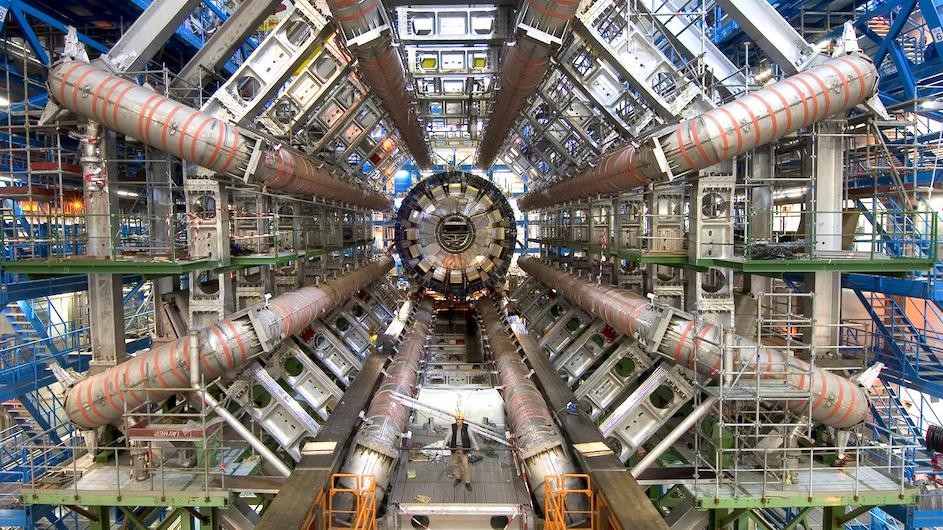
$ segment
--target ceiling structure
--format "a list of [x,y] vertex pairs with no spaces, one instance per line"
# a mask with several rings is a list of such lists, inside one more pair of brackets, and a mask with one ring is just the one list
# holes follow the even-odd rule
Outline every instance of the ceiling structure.
[[[431,528],[568,528],[590,522],[593,529],[916,528],[941,526],[937,461],[943,434],[934,406],[943,396],[943,323],[936,191],[941,157],[943,26],[934,0],[770,3],[763,0],[530,0],[472,4],[447,0],[130,0],[126,2],[3,0],[0,210],[0,427],[9,428],[0,457],[11,499],[0,526],[112,529],[112,519],[140,528]],[[485,450],[467,473],[462,457],[480,443]],[[459,415],[476,438],[463,446]]]

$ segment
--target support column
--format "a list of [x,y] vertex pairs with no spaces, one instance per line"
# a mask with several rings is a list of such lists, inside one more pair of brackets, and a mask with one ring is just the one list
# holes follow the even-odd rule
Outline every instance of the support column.
[[844,514],[844,507],[839,507],[828,506],[823,507],[822,526],[822,530],[840,530],[844,526],[837,520],[840,515]]
[[97,517],[98,521],[90,520],[89,530],[110,530],[111,528],[110,508],[106,506],[92,506],[87,509]]
[[[114,227],[112,215],[117,209],[117,196],[112,186],[116,172],[113,161],[115,157],[115,138],[113,133],[105,132],[96,122],[87,122],[81,142],[81,164],[84,182],[83,189],[86,207],[87,256],[105,261],[114,259],[113,233]],[[94,374],[120,363],[126,359],[122,276],[118,274],[90,273],[88,277],[89,316],[91,332],[92,358],[89,373]]]
[[[747,245],[770,242],[773,204],[772,195],[772,187],[775,176],[773,145],[765,145],[751,152],[747,162],[748,171],[745,179],[749,195],[749,204],[747,232]],[[771,290],[771,277],[755,274],[744,274],[744,292],[750,293],[737,298],[736,303],[735,326],[739,334],[756,337],[760,307],[759,305],[763,295]],[[751,252],[748,246],[746,253]]]
[[[809,196],[811,202],[807,210],[815,217],[805,220],[813,258],[826,258],[842,251],[842,183],[844,147],[841,122],[829,121],[816,125],[811,160],[813,181]],[[841,276],[839,272],[824,271],[807,274],[806,285],[815,294],[811,310],[813,325],[811,342],[816,348],[817,354],[833,354],[838,342],[841,311]]]
[[[157,254],[164,255],[167,259],[174,261],[173,232],[176,226],[173,209],[173,166],[169,155],[161,151],[148,147],[146,151],[147,199],[149,234],[152,246]],[[173,339],[177,338],[174,328],[163,310],[164,296],[180,289],[180,276],[165,276],[153,280],[153,301],[155,308],[155,332],[158,339]]]
[[[675,255],[684,254],[684,233],[682,209],[684,204],[684,187],[677,185],[656,185],[646,195],[649,227],[646,247],[648,252],[658,254]],[[684,284],[684,269],[664,265],[650,264],[647,267],[647,279],[645,291],[655,294],[660,304],[681,309],[685,309]]]
[[[689,204],[691,209],[688,248],[688,256],[693,261],[732,258],[734,253],[734,214],[733,210],[736,178],[728,164],[725,172],[720,168],[716,171],[701,171]],[[712,268],[705,272],[692,272],[688,274],[687,309],[699,315],[707,322],[725,329],[730,329],[733,324],[734,311],[733,280],[732,270],[727,268]]]
[[[230,264],[230,238],[228,205],[229,201],[229,191],[213,178],[188,177],[183,180],[189,220],[187,231],[188,250],[192,259],[209,259],[216,262],[216,266],[224,267]],[[191,273],[189,278],[190,286],[189,312],[191,329],[199,329],[208,324],[214,323],[235,310],[235,291],[231,274],[227,272],[218,273],[212,270]]]

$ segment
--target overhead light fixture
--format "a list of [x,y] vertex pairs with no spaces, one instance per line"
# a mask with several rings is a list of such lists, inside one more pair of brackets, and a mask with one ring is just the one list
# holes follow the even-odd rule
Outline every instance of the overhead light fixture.
[[7,96],[3,95],[0,95],[0,107],[5,108],[10,106],[10,102]]
[[943,110],[943,99],[929,99],[923,101],[919,103],[918,108],[921,110]]

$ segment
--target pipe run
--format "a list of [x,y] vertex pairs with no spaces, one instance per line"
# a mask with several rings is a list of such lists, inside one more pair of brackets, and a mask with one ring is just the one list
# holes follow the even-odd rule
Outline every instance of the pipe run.
[[[483,298],[476,302],[476,308],[482,328],[482,336],[486,337],[499,381],[510,430],[516,438],[516,449],[527,470],[528,481],[536,501],[542,511],[544,510],[546,477],[575,473],[575,469],[565,450],[565,442],[555,423],[542,395],[529,377],[530,371],[521,358],[518,345],[512,340],[508,332],[505,319],[500,316],[493,299]],[[567,486],[576,489],[579,485],[574,483]]]
[[668,435],[660,440],[655,447],[645,453],[645,456],[632,468],[631,473],[634,478],[638,479],[644,471],[650,467],[682,437],[693,429],[700,420],[708,414],[719,399],[715,396],[710,396],[691,412],[675,427],[671,431]]
[[[394,46],[391,33],[381,12],[383,7],[380,0],[328,0],[327,4],[334,18],[341,27],[349,48],[356,57],[360,74],[373,93],[381,99],[391,119],[420,169],[432,168],[432,157],[421,118],[413,101],[406,76],[407,69],[404,64],[398,47]],[[370,39],[364,41],[365,35]]]
[[[680,313],[650,305],[646,299],[628,291],[578,278],[532,257],[522,256],[518,263],[523,270],[542,283],[554,289],[588,312],[603,320],[621,334],[638,337],[663,358],[713,378],[721,371],[724,354],[721,329],[709,324],[695,328],[695,322]],[[733,355],[724,369],[742,373],[742,379],[755,380],[756,376],[767,380],[782,379],[786,389],[811,394],[811,417],[815,422],[840,429],[851,428],[865,421],[869,414],[869,401],[867,391],[855,382],[794,357],[787,357],[784,352],[763,347],[744,337],[734,334],[728,351]],[[800,416],[809,412],[809,403],[805,400],[788,401],[789,410]],[[664,319],[670,319],[665,328]]]
[[831,59],[817,66],[671,127],[660,130],[639,144],[630,144],[615,150],[598,161],[595,165],[558,182],[526,194],[518,200],[519,207],[524,211],[547,207],[564,202],[604,194],[622,193],[666,177],[673,179],[687,172],[701,170],[783,137],[788,134],[834,115],[843,115],[875,94],[879,74],[870,58],[862,54],[855,53]]
[[310,158],[298,150],[263,137],[257,133],[233,125],[117,76],[97,66],[77,61],[64,61],[50,68],[48,82],[49,94],[58,104],[84,118],[101,123],[105,126],[156,148],[220,174],[260,184],[282,192],[313,196],[380,211],[390,210],[393,202],[384,195],[356,184],[339,180],[323,162]]
[[[195,337],[189,335],[143,353],[103,372],[80,381],[68,391],[65,400],[65,412],[70,421],[85,430],[119,422],[124,414],[148,402],[159,402],[190,387],[191,366],[199,370],[204,381],[211,381],[223,374],[238,371],[263,351],[272,351],[283,339],[299,333],[312,323],[388,273],[394,267],[391,256],[384,257],[345,275],[316,286],[306,287],[274,297],[265,305],[235,314],[217,323],[198,330]],[[197,356],[193,355],[191,344],[197,344]],[[193,359],[199,359],[194,367]]]
[[499,81],[495,91],[494,100],[489,117],[480,139],[476,163],[477,167],[484,169],[490,168],[495,162],[501,147],[519,116],[526,102],[536,90],[549,69],[551,51],[548,46],[528,39],[521,39],[513,46],[507,47]]
[[533,95],[549,69],[555,42],[560,42],[564,32],[577,11],[580,2],[565,0],[528,0],[524,6],[516,41],[505,46],[505,55],[490,115],[480,140],[476,165],[485,170],[494,164],[500,149],[528,99]]
[[229,411],[216,400],[213,396],[206,392],[200,392],[190,400],[200,406],[204,412],[211,412],[216,414],[224,421],[264,459],[280,476],[287,477],[291,475],[291,469],[284,462]]
[[434,300],[425,296],[418,303],[412,317],[412,323],[397,350],[396,354],[385,370],[386,376],[370,403],[362,425],[353,443],[342,472],[348,474],[375,476],[377,488],[377,505],[381,503],[385,491],[400,456],[401,445],[400,438],[407,426],[410,410],[407,406],[394,398],[397,393],[410,396],[414,394],[420,366],[426,355],[426,345],[431,332],[435,314]]

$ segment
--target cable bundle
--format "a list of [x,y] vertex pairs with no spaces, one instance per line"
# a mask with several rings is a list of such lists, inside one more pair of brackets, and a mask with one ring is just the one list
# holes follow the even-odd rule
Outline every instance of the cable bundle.
[[938,452],[943,452],[943,427],[936,425],[930,425],[927,430],[925,438],[926,448],[931,451]]

